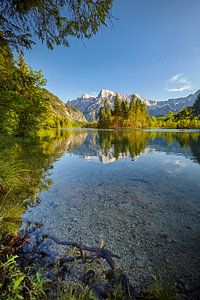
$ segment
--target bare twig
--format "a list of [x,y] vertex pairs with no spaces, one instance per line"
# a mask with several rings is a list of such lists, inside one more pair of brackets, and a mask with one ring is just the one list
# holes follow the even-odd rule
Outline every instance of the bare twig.
[[80,250],[81,251],[87,251],[91,253],[95,253],[97,256],[98,257],[106,260],[109,266],[113,269],[115,268],[115,264],[113,258],[117,258],[120,259],[120,256],[117,255],[108,250],[103,247],[102,248],[98,247],[92,247],[76,243],[77,242],[73,242],[60,240],[56,237],[52,235],[43,235],[43,238],[48,238],[55,242],[57,244],[59,244],[65,246],[71,246],[76,248]]

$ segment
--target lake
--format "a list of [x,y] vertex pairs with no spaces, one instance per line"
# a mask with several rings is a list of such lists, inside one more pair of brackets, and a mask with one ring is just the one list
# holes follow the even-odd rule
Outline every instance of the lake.
[[[96,246],[100,240],[104,240],[107,248],[122,257],[117,262],[133,280],[137,284],[142,281],[150,281],[155,278],[163,278],[172,279],[185,286],[189,291],[198,287],[200,275],[200,131],[177,130],[152,130],[136,131],[88,130],[66,130],[42,133],[37,139],[1,139],[0,150],[0,155],[22,162],[28,172],[24,184],[12,190],[4,201],[3,206],[4,222],[1,226],[1,230],[9,229],[13,233],[19,228],[23,229],[27,221],[44,223],[39,233],[50,233],[61,239],[79,242],[92,246]],[[55,254],[63,251],[62,247],[58,247],[51,241],[46,241],[43,248],[47,247]]]

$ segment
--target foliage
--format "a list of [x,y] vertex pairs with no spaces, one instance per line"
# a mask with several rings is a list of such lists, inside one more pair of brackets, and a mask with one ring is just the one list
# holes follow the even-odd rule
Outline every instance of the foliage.
[[0,195],[3,193],[8,192],[13,188],[18,186],[24,180],[22,180],[26,171],[21,164],[21,163],[16,161],[14,155],[9,162],[7,158],[1,158],[0,161]]
[[[37,71],[33,71],[30,67],[27,66],[21,53],[15,62],[8,47],[5,47],[0,50],[0,69],[1,73],[0,86],[0,132],[9,135],[27,135],[32,134],[38,129],[45,118],[45,113],[47,109],[47,100],[42,87],[46,81],[42,75],[41,70]],[[8,50],[9,55],[5,55],[6,50]]]
[[37,132],[37,136],[24,138],[18,137],[11,138],[7,136],[0,136],[0,176],[3,187],[0,194],[0,213],[3,220],[0,224],[0,233],[7,232],[12,235],[17,233],[18,228],[21,224],[21,216],[26,210],[27,206],[34,205],[40,201],[38,194],[39,193],[44,190],[48,190],[52,183],[50,176],[51,173],[52,163],[62,155],[67,148],[69,150],[85,140],[86,132],[82,133],[79,131],[76,132],[64,130],[44,130],[42,129]]
[[138,99],[135,100],[134,95],[131,100],[128,112],[128,118],[127,123],[128,121],[128,127],[143,128],[148,127],[149,125],[149,116],[148,114],[146,105],[140,100]]
[[7,44],[15,49],[30,48],[34,42],[33,38],[41,40],[44,43],[51,49],[56,45],[62,45],[69,46],[69,37],[84,38],[90,39],[96,33],[102,25],[106,25],[106,20],[111,17],[109,12],[112,4],[112,0],[103,0],[99,1],[87,0],[75,0],[71,1],[65,0],[58,1],[46,0],[2,0],[0,6],[0,46]]
[[44,277],[41,270],[38,270],[36,273],[31,276],[28,277],[28,284],[30,285],[29,294],[30,300],[37,300],[46,298],[46,293],[49,287],[49,283],[51,282],[48,278]]
[[0,69],[1,73],[0,84],[0,133],[8,135],[28,136],[33,135],[41,128],[54,128],[73,127],[75,126],[80,127],[83,123],[73,120],[80,119],[80,121],[84,120],[82,114],[78,111],[65,104],[54,95],[43,88],[46,82],[46,81],[42,74],[41,70],[37,71],[33,71],[31,67],[27,66],[21,53],[16,61],[13,59],[11,51],[8,47],[5,47],[0,50]]
[[65,281],[65,282],[58,280],[56,283],[56,292],[57,296],[56,299],[59,300],[96,300],[98,299],[94,294],[92,290],[89,286],[87,286],[84,288],[76,283],[75,282],[69,283]]
[[150,118],[147,111],[146,105],[139,99],[135,99],[133,95],[133,97],[130,103],[130,105],[128,105],[127,101],[120,101],[119,97],[117,94],[114,100],[114,105],[113,109],[110,109],[110,108],[107,101],[105,101],[104,106],[100,108],[99,115],[99,120],[97,126],[100,128],[144,128],[149,126],[149,120]]
[[0,288],[0,293],[1,299],[11,300],[14,299],[18,299],[20,300],[25,298],[22,296],[22,292],[23,288],[22,283],[25,277],[25,274],[19,270],[16,261],[17,256],[7,256],[5,260],[5,261],[0,260],[0,276],[1,278],[0,283],[1,281]]
[[133,96],[129,105],[128,105],[127,101],[120,101],[118,94],[114,101],[114,106],[111,110],[106,99],[104,106],[100,108],[99,115],[99,119],[97,124],[98,128],[144,128],[148,127],[153,128],[200,128],[200,95],[198,96],[196,101],[192,107],[187,107],[183,109],[177,113],[173,112],[169,112],[168,114],[161,117],[150,117],[148,114],[146,105],[140,100],[134,96]]
[[157,117],[159,118],[152,117],[150,123],[150,127],[157,128],[195,128],[200,128],[200,94],[192,107],[188,107],[184,108],[179,112],[178,113],[170,112],[162,117]]
[[85,124],[84,123],[82,127],[87,128],[97,128],[97,122],[89,122]]
[[20,269],[17,263],[18,255],[10,255],[5,256],[1,256],[0,263],[0,299],[11,300],[15,299],[18,300],[28,299],[33,300],[37,300],[46,298],[46,293],[50,280],[44,277],[43,276],[41,270],[39,270],[33,275],[29,275],[27,268],[23,273]]
[[47,109],[45,121],[43,123],[43,127],[47,128],[51,127],[52,128],[64,128],[79,127],[83,126],[84,123],[85,125],[86,120],[81,112],[76,109],[75,108],[63,103],[58,97],[51,93],[47,90],[43,90],[48,100],[48,109]]

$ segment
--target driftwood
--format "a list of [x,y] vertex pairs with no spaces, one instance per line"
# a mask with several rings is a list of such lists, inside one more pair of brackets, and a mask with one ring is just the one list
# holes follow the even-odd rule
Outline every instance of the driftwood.
[[82,252],[83,251],[87,251],[91,253],[95,253],[97,256],[98,257],[103,259],[107,261],[108,265],[113,269],[115,268],[115,263],[113,259],[114,258],[120,259],[120,256],[117,255],[113,253],[109,250],[105,249],[105,247],[91,247],[73,242],[60,240],[56,237],[52,235],[43,235],[43,238],[48,238],[55,242],[57,244],[65,246],[70,246],[74,247],[78,249]]
[[[79,260],[85,261],[90,260],[92,261],[98,258],[105,260],[111,269],[110,271],[111,279],[117,278],[116,275],[118,272],[118,279],[121,286],[123,290],[127,293],[129,297],[128,299],[132,299],[132,300],[136,299],[137,292],[135,288],[131,284],[129,279],[122,271],[116,270],[115,265],[114,258],[120,259],[121,257],[107,249],[106,249],[104,245],[97,247],[92,247],[81,244],[74,242],[61,240],[56,237],[52,235],[44,234],[38,238],[36,244],[33,248],[29,253],[32,255],[36,250],[37,252],[38,247],[42,241],[47,238],[53,241],[54,243],[65,246],[69,246],[77,248],[80,252],[80,255],[74,257],[72,256],[64,258],[60,258],[56,263],[62,266],[62,264]],[[24,245],[28,243],[30,236],[34,231],[43,226],[43,224],[39,223],[35,223],[28,231],[26,228],[25,234],[20,237],[18,236],[14,236],[9,238],[4,245],[0,244],[0,254],[13,254],[18,252]],[[94,290],[97,291],[100,289],[95,286],[95,283],[90,284]],[[51,256],[50,253],[46,253],[41,251],[41,256],[43,253],[43,256],[47,255]],[[83,252],[88,252],[91,254],[87,255]],[[28,254],[27,251],[25,255]],[[99,297],[99,299],[103,297]]]
[[[120,256],[113,253],[109,250],[105,249],[105,247],[92,247],[81,244],[75,243],[77,242],[65,241],[61,240],[56,237],[52,235],[43,235],[43,238],[48,238],[55,242],[57,244],[65,246],[71,246],[76,248],[80,250],[81,254],[85,251],[96,254],[98,258],[101,258],[105,260],[111,268],[111,272],[113,275],[114,278],[115,276],[115,264],[113,258],[121,259],[120,258]],[[119,281],[122,288],[129,295],[129,299],[133,299],[132,300],[136,299],[137,291],[131,284],[129,279],[122,271],[119,275]],[[76,259],[83,259],[83,258],[87,259],[91,259],[94,257],[90,256],[84,256],[82,255],[75,258],[71,257],[69,257],[64,261],[67,262],[73,261]]]

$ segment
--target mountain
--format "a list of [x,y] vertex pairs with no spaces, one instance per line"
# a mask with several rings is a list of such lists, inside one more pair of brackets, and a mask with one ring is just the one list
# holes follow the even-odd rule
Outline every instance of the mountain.
[[[133,95],[134,95],[135,99],[139,99],[147,105],[150,115],[155,116],[161,116],[171,111],[178,112],[185,107],[192,106],[196,100],[198,95],[200,94],[200,89],[197,92],[186,97],[173,99],[170,99],[166,101],[159,101],[146,99],[136,94],[128,95],[124,94],[118,94],[121,100],[127,100],[129,103]],[[105,100],[107,99],[111,107],[113,106],[114,100],[116,93],[110,90],[102,89],[97,97],[91,96],[93,95],[86,94],[74,100],[69,101],[67,103],[76,108],[82,112],[85,116],[88,121],[96,121],[98,117],[98,113],[101,106],[103,106]]]
[[149,113],[154,116],[161,116],[166,114],[171,111],[176,112],[178,112],[182,109],[186,107],[189,107],[193,106],[193,105],[197,99],[197,96],[200,94],[200,90],[198,90],[198,91],[185,97],[172,99],[168,99],[167,101],[157,101],[156,105],[154,106],[149,106],[148,109]]
[[68,119],[72,122],[75,123],[73,122],[87,123],[87,121],[83,113],[76,108],[64,103],[56,96],[52,93],[46,90],[45,91],[46,95],[48,99],[49,109],[50,113],[56,118]]

